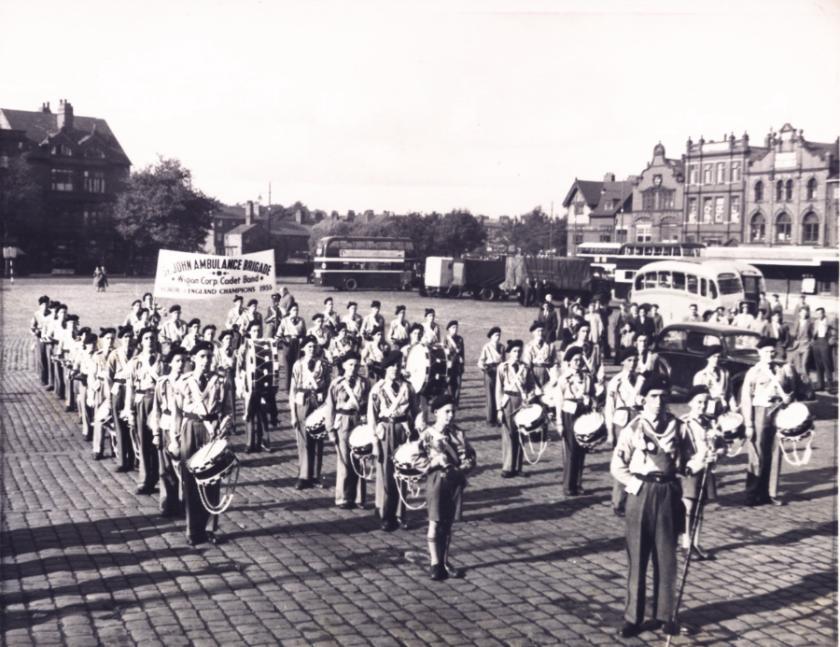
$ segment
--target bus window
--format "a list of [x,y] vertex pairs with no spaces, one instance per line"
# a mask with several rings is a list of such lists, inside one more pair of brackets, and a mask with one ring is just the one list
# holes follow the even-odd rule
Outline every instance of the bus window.
[[647,272],[644,276],[645,285],[645,289],[652,289],[656,287],[656,272]]
[[682,249],[680,246],[676,246],[673,248],[673,252],[672,252],[674,256],[681,256],[682,254]]
[[687,274],[686,279],[687,290],[689,293],[696,294],[698,293],[698,280],[695,275]]
[[700,295],[704,297],[708,296],[707,295],[707,281],[705,278],[701,278],[700,281]]
[[634,288],[636,290],[642,290],[644,289],[643,282],[643,277],[640,273],[639,275],[635,277]]
[[664,288],[671,288],[671,272],[664,271],[660,271],[658,274],[658,286]]
[[663,254],[663,248],[658,246],[656,246],[653,251],[653,255],[656,256],[662,256]]
[[723,295],[738,294],[741,290],[741,285],[740,281],[736,275],[732,273],[723,273],[718,275],[717,279],[717,283],[720,289],[720,294]]
[[651,247],[645,247],[644,250],[644,255],[647,256],[651,256],[653,252],[653,248]]
[[682,272],[673,272],[673,289],[683,291],[686,289],[686,275]]
[[715,299],[717,299],[718,295],[718,290],[714,280],[709,279],[711,280],[708,281],[709,285],[709,290],[710,298]]

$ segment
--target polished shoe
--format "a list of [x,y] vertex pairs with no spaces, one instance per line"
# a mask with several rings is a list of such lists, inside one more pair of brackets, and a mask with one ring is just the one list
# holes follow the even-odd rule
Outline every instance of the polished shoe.
[[786,505],[785,502],[779,499],[770,497],[767,502],[767,503],[773,506],[780,507]]
[[122,465],[117,467],[114,471],[116,473],[123,473],[130,472],[132,468],[128,467]]
[[45,390],[49,392],[54,391],[54,387],[52,386],[47,386],[46,385]]
[[436,564],[431,566],[429,571],[430,579],[434,581],[441,581],[447,579],[448,575],[445,568],[442,564]]
[[625,515],[625,511],[618,508],[612,508],[613,514],[618,517],[624,517]]
[[399,527],[404,530],[408,530],[410,527],[408,520],[404,518],[400,518],[398,519]]
[[336,504],[338,508],[344,510],[350,510],[356,507],[354,506],[356,505],[349,503],[345,502],[345,503]]
[[460,579],[464,577],[464,571],[454,566],[449,562],[446,562],[444,566],[448,577],[455,579]]
[[152,488],[148,488],[144,486],[140,486],[135,489],[135,494],[140,495],[149,495],[153,494],[153,490]]
[[666,635],[673,636],[679,635],[680,631],[679,624],[673,621],[668,621],[663,624],[662,630]]
[[698,546],[694,545],[691,551],[692,558],[699,561],[703,561],[714,560],[714,556],[708,553]]
[[387,532],[391,532],[395,531],[398,527],[397,521],[391,520],[387,520],[382,522],[381,526],[381,530]]
[[303,479],[298,479],[296,483],[295,488],[298,490],[302,490],[311,488],[311,484],[310,481]]
[[97,461],[101,460],[103,456],[101,452],[97,452],[93,454],[93,460]]
[[639,625],[629,622],[625,622],[622,626],[620,630],[619,635],[623,638],[631,638],[640,634],[641,628]]
[[214,532],[208,530],[207,535],[207,540],[210,544],[214,545],[218,545],[221,541],[219,537],[216,536]]
[[311,480],[311,486],[318,489],[325,489],[326,487],[326,483],[320,478],[316,478]]
[[507,478],[511,478],[513,475],[513,473],[509,471],[502,471],[501,473],[501,477],[507,479]]
[[65,412],[72,412],[76,409],[74,407],[70,406],[65,406]]
[[272,450],[267,444],[263,443],[261,446],[261,450],[266,452],[271,454]]

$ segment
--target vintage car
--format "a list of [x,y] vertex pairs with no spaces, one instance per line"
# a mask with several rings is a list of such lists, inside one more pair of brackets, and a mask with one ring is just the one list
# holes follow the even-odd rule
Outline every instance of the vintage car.
[[658,357],[657,370],[671,380],[673,395],[684,396],[691,387],[694,375],[706,365],[705,355],[709,346],[719,345],[722,349],[720,366],[728,370],[733,391],[738,396],[745,372],[759,360],[756,347],[760,337],[758,333],[733,326],[699,322],[685,322],[667,325],[654,340],[654,349]]

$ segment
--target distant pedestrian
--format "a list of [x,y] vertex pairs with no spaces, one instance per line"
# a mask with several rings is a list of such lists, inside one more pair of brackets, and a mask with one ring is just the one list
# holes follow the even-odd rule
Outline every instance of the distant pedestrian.
[[93,282],[94,286],[98,292],[105,292],[108,285],[108,280],[106,272],[104,266],[96,266],[93,275]]

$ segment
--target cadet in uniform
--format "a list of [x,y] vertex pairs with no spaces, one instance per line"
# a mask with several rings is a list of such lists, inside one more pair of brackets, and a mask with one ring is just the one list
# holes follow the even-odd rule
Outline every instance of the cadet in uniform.
[[116,330],[110,327],[100,329],[99,346],[94,357],[93,379],[96,383],[89,386],[88,393],[92,388],[94,395],[92,401],[92,424],[94,460],[100,460],[103,455],[106,441],[104,423],[107,419],[110,411],[115,423],[117,416],[111,405],[111,397],[108,379],[108,360],[114,345]]
[[368,404],[367,421],[375,430],[374,454],[376,458],[376,504],[384,531],[389,532],[396,530],[400,526],[407,528],[407,512],[398,492],[399,485],[394,476],[393,456],[396,449],[414,435],[414,422],[417,412],[416,396],[409,382],[403,379],[400,370],[402,355],[399,351],[390,351],[385,358],[383,364],[385,375],[371,390]]
[[506,360],[500,363],[497,370],[496,391],[497,415],[498,422],[502,425],[502,478],[509,478],[520,473],[523,465],[523,451],[520,443],[519,434],[513,415],[523,406],[535,398],[540,392],[540,388],[528,365],[521,361],[523,344],[519,339],[507,341]]
[[395,317],[389,324],[386,340],[392,349],[399,350],[409,342],[409,333],[410,325],[406,319],[406,307],[403,305],[398,305],[395,310]]
[[338,363],[342,357],[354,350],[352,341],[348,338],[346,325],[342,322],[336,325],[335,336],[331,339],[329,349],[327,355],[328,360],[332,366],[338,369]]
[[324,324],[330,331],[331,335],[335,335],[337,327],[340,322],[340,318],[334,307],[334,301],[332,297],[328,297],[324,299]]
[[148,423],[154,400],[154,387],[163,370],[159,354],[155,350],[155,333],[153,329],[147,328],[138,334],[139,352],[126,366],[126,417],[135,436],[140,453],[140,469],[136,494],[152,494],[159,477],[159,469],[157,451],[152,442],[154,434]]
[[666,398],[671,386],[661,376],[653,374],[645,379],[640,390],[643,412],[621,431],[612,458],[610,468],[612,476],[623,484],[628,494],[626,509],[626,538],[629,563],[626,606],[621,634],[625,639],[641,632],[645,612],[646,574],[648,563],[653,560],[653,617],[668,635],[677,635],[678,627],[670,621],[675,606],[677,569],[676,558],[677,538],[683,527],[684,517],[678,473],[685,467],[698,472],[705,464],[705,457],[695,458],[688,447],[682,444],[679,429],[679,421],[671,416],[666,409]]
[[422,325],[423,331],[421,338],[421,343],[428,345],[439,345],[441,342],[441,334],[439,326],[435,322],[436,315],[435,310],[431,308],[427,308],[424,312],[424,321]]
[[[237,351],[237,359],[236,363],[239,383],[242,387],[242,392],[246,433],[246,441],[245,452],[249,453],[267,450],[269,400],[275,396],[265,381],[255,374],[256,367],[255,342],[261,338],[261,323],[257,320],[251,320],[242,331],[246,336]],[[273,367],[267,367],[271,373]],[[272,361],[269,355],[268,362]]]
[[382,367],[385,357],[390,349],[387,344],[383,343],[383,332],[381,328],[374,328],[369,333],[370,339],[364,342],[360,360],[368,380],[370,389],[384,376],[384,371]]
[[447,334],[444,340],[443,344],[446,360],[446,377],[449,394],[456,407],[459,405],[462,381],[465,365],[465,353],[464,340],[458,333],[459,321],[453,320],[447,324]]
[[279,307],[280,297],[280,293],[274,293],[271,297],[271,303],[269,306],[264,320],[266,329],[266,336],[272,339],[275,335],[280,322],[285,315]]
[[180,516],[182,512],[182,503],[180,499],[180,480],[176,470],[181,468],[174,460],[181,455],[177,439],[182,420],[178,400],[180,396],[180,381],[184,375],[187,364],[187,350],[176,345],[172,347],[169,354],[162,360],[168,369],[155,384],[153,406],[150,418],[150,427],[152,431],[152,444],[157,450],[161,484],[160,491],[159,506],[162,517]]
[[117,449],[117,459],[118,465],[115,472],[127,472],[133,469],[136,459],[131,438],[131,432],[127,419],[124,415],[128,408],[126,404],[126,372],[130,358],[130,348],[132,341],[132,326],[126,325],[118,327],[117,334],[116,346],[109,354],[107,360],[107,388],[110,393],[113,422],[115,428]]
[[331,330],[324,324],[324,315],[321,313],[315,313],[312,317],[313,324],[308,333],[315,338],[317,345],[316,353],[318,357],[328,361],[327,354],[332,334]]
[[746,483],[746,504],[751,506],[765,504],[784,505],[778,498],[778,485],[781,467],[781,456],[775,429],[773,423],[773,409],[780,401],[786,404],[792,399],[784,390],[773,369],[772,364],[775,343],[770,338],[764,338],[758,342],[759,361],[747,371],[743,380],[740,403],[746,431],[748,456],[748,469]]
[[302,342],[302,357],[292,366],[289,395],[291,424],[295,428],[298,452],[299,472],[296,488],[300,490],[315,486],[322,487],[321,475],[324,441],[311,438],[307,432],[305,422],[308,415],[323,403],[325,392],[330,381],[324,363],[315,357],[316,340],[308,335]]
[[360,337],[363,320],[361,316],[357,314],[357,303],[351,300],[347,305],[347,312],[342,321],[346,327],[347,335],[353,344],[355,350],[359,350],[361,343]]
[[477,364],[483,374],[485,394],[485,417],[487,424],[494,426],[498,425],[495,393],[496,389],[496,375],[498,366],[505,360],[505,350],[500,341],[501,331],[499,327],[494,326],[487,333],[488,342],[482,347]]
[[160,336],[161,340],[165,340],[173,344],[180,345],[187,332],[187,327],[181,319],[181,306],[176,304],[169,307],[169,316],[166,322],[163,323],[160,332]]
[[36,355],[38,372],[42,385],[47,386],[49,383],[49,370],[48,347],[49,349],[47,334],[50,300],[48,296],[41,296],[38,301],[38,308],[34,313],[31,325],[31,331],[36,340],[37,346],[37,351]]
[[286,370],[286,378],[287,388],[290,383],[292,370],[294,365],[298,361],[301,349],[301,341],[307,334],[305,322],[302,317],[298,316],[299,312],[299,307],[297,303],[292,303],[289,308],[287,316],[281,320],[277,335],[280,341],[283,345],[283,353]]
[[[201,325],[201,321],[197,318],[192,318],[187,325],[187,330],[185,334],[182,338],[180,344],[187,352],[191,351],[196,342],[201,339],[200,333]],[[170,341],[170,344],[176,345],[179,343],[175,341]]]
[[522,355],[522,360],[531,370],[539,386],[542,387],[548,380],[548,373],[550,368],[555,362],[555,352],[553,344],[550,344],[544,340],[544,328],[542,323],[535,321],[530,325],[530,331],[532,334],[532,340],[525,345]]
[[453,566],[448,558],[454,521],[461,506],[462,495],[467,483],[465,474],[475,465],[475,452],[467,441],[464,432],[454,424],[455,405],[450,396],[442,394],[433,400],[431,408],[435,418],[434,424],[421,432],[421,441],[429,457],[429,471],[427,476],[426,493],[429,524],[427,532],[427,540],[430,559],[430,576],[432,580],[439,581],[451,577],[462,577],[461,571]]
[[[213,358],[211,367],[215,372],[219,373],[223,380],[225,407],[232,415],[235,411],[236,393],[235,381],[236,367],[236,354],[233,347],[233,330],[226,329],[221,332],[218,346],[214,348]],[[276,424],[276,406],[275,404],[272,424]],[[276,395],[276,384],[274,390]]]
[[719,362],[722,351],[721,345],[712,345],[707,347],[705,351],[706,359],[706,366],[695,374],[692,381],[693,386],[705,386],[708,391],[707,405],[710,409],[704,413],[713,419],[726,411],[735,408],[735,401],[731,392],[729,371],[725,368],[720,366]]
[[366,501],[366,480],[359,477],[352,465],[349,438],[353,429],[361,423],[362,416],[366,415],[368,390],[367,381],[358,376],[359,356],[351,351],[337,359],[336,363],[342,374],[333,380],[328,388],[326,401],[328,406],[326,418],[327,424],[336,447],[336,470],[335,505],[340,508],[349,510],[364,506]]
[[385,330],[385,323],[384,319],[380,313],[381,307],[381,303],[377,300],[371,301],[370,313],[363,319],[360,332],[363,340],[370,341],[373,331],[377,329],[381,331]]
[[[631,347],[624,352],[620,372],[611,378],[606,388],[606,398],[604,412],[608,435],[607,441],[610,447],[614,448],[621,430],[636,416],[635,407],[638,399],[636,366],[637,352]],[[626,502],[626,495],[623,484],[616,480],[612,492],[611,502],[614,513],[619,516],[623,516]]]
[[558,432],[563,439],[565,446],[564,480],[563,485],[564,494],[568,496],[577,496],[584,493],[581,484],[585,458],[587,450],[579,444],[574,433],[574,424],[579,417],[593,410],[595,397],[595,381],[584,361],[581,347],[571,346],[564,354],[564,361],[568,367],[559,384],[559,397],[561,413],[557,423]]

